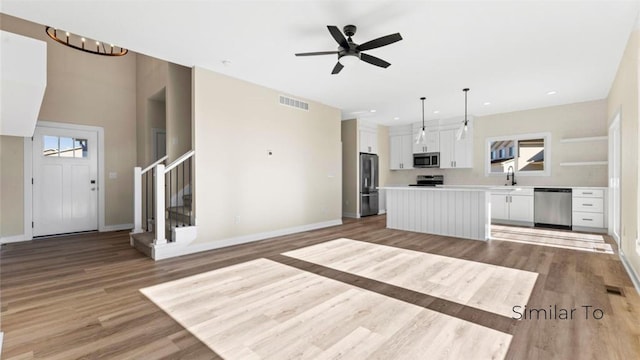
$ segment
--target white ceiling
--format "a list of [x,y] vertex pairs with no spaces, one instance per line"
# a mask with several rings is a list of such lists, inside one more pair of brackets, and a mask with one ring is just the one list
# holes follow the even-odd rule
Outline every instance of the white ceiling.
[[[1,12],[99,40],[120,45],[135,51],[186,66],[198,66],[340,108],[344,118],[362,117],[374,122],[389,125],[420,121],[421,115],[420,96],[426,96],[426,120],[463,115],[464,108],[463,87],[469,87],[469,114],[482,115],[606,98],[630,33],[634,26],[639,7],[638,1],[422,1],[152,1],[135,0],[121,1],[3,0]],[[295,52],[336,50],[337,45],[326,29],[327,24],[342,27],[347,24],[359,26],[353,41],[360,43],[399,31],[405,40],[366,52],[392,63],[386,70],[361,62],[352,67],[345,67],[339,75],[331,75],[336,56],[294,57]],[[557,95],[546,95],[550,91],[556,91]],[[222,60],[232,61],[226,67]]]

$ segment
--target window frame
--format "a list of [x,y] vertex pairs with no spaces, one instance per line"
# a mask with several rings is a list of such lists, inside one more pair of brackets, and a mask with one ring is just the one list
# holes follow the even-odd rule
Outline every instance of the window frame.
[[[485,163],[485,176],[505,176],[505,173],[499,173],[491,172],[491,144],[496,141],[514,141],[514,154],[517,152],[518,142],[523,140],[538,139],[542,138],[544,141],[544,170],[540,171],[523,171],[513,170],[517,176],[551,176],[551,144],[552,136],[550,132],[544,132],[542,133],[529,133],[513,135],[499,136],[486,138],[485,143],[484,155]],[[517,157],[515,157],[517,163]]]

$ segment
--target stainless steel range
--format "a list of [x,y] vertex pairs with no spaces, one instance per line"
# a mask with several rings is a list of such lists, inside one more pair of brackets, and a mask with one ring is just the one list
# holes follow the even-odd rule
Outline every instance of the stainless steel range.
[[432,186],[443,185],[444,179],[443,175],[418,175],[415,184],[409,184],[409,186]]

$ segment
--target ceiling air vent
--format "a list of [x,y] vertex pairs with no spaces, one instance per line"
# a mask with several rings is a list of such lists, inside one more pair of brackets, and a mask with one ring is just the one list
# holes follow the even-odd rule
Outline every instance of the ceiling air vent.
[[279,103],[282,105],[299,109],[307,111],[309,110],[309,104],[303,101],[281,95],[279,97]]

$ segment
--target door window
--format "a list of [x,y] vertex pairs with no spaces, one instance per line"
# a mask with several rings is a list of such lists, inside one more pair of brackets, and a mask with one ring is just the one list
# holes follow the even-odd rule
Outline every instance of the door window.
[[83,139],[59,136],[43,135],[43,156],[48,157],[77,158],[88,158],[88,139]]

